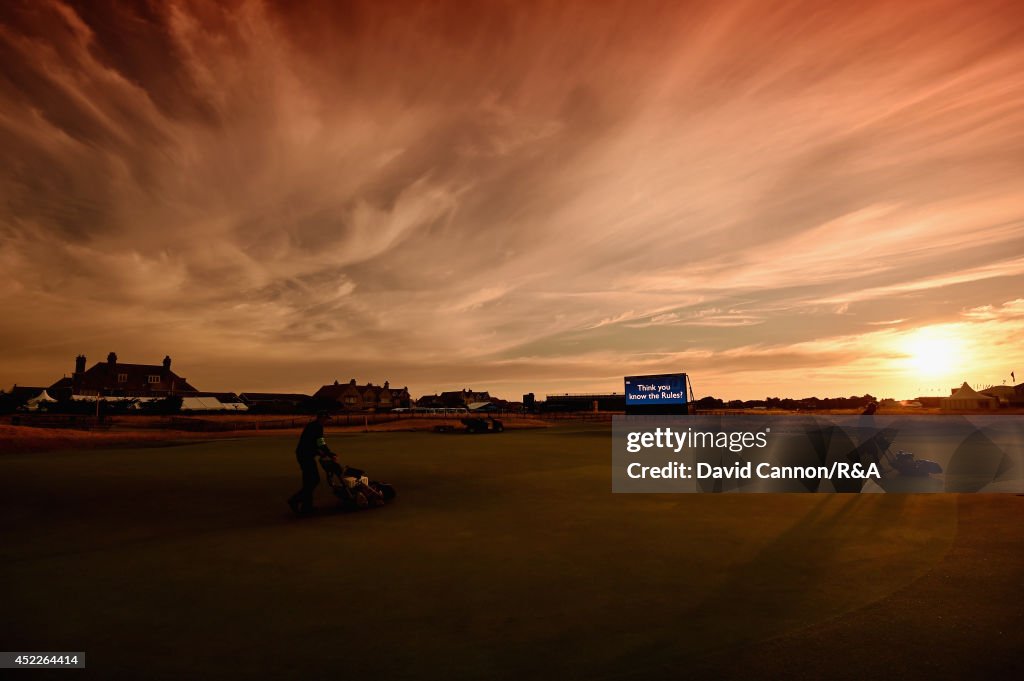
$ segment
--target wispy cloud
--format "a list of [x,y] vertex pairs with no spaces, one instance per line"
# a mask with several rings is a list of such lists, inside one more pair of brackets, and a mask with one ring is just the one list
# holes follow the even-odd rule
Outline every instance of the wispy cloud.
[[[1013,2],[936,0],[925,3],[664,3],[339,3],[120,3],[104,7],[50,0],[7,3],[0,11],[0,150],[0,340],[0,382],[46,382],[79,352],[143,360],[171,353],[200,387],[310,389],[338,373],[410,383],[415,393],[470,379],[510,391],[614,388],[623,374],[677,368],[701,373],[708,392],[737,396],[794,390],[863,392],[912,380],[873,354],[886,333],[945,323],[963,324],[962,333],[1012,328],[1019,301],[1008,303],[1024,277],[1024,112],[1024,17]],[[989,365],[964,356],[965,371],[986,371]],[[1000,346],[1022,365],[1021,347]]]

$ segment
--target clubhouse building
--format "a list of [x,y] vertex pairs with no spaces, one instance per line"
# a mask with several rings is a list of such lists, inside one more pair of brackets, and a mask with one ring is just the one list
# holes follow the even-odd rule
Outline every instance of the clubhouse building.
[[336,380],[333,384],[323,386],[313,395],[313,399],[331,410],[352,411],[387,411],[397,408],[409,408],[411,401],[407,387],[392,388],[387,380],[381,387],[370,383],[359,386],[354,378],[343,385]]
[[69,399],[75,396],[130,397],[165,397],[173,395],[186,396],[195,395],[200,392],[183,377],[177,375],[171,368],[172,359],[166,355],[160,364],[128,364],[119,362],[116,353],[110,351],[105,362],[96,363],[86,370],[86,355],[77,355],[75,362],[75,369],[71,376],[65,376],[45,389],[54,399]]

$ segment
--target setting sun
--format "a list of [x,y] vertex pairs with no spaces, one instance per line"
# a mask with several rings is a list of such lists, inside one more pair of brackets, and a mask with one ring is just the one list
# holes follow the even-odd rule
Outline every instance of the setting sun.
[[920,376],[930,378],[937,378],[956,373],[963,362],[964,341],[949,328],[928,327],[917,330],[904,340],[902,349],[906,354],[906,367]]

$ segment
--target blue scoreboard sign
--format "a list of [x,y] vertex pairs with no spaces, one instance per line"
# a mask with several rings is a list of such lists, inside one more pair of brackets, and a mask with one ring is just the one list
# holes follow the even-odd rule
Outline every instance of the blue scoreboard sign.
[[689,413],[690,391],[687,374],[683,373],[637,376],[624,377],[625,388],[626,414],[672,415]]

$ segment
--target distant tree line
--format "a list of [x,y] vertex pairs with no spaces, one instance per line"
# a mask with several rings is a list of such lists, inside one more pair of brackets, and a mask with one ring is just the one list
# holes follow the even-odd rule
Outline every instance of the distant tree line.
[[768,397],[762,400],[734,400],[726,401],[710,396],[704,397],[696,401],[695,405],[698,410],[734,409],[742,409],[761,408],[796,411],[800,410],[862,409],[872,402],[878,402],[877,398],[869,394],[861,396],[817,398],[819,397],[792,398]]

